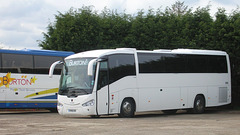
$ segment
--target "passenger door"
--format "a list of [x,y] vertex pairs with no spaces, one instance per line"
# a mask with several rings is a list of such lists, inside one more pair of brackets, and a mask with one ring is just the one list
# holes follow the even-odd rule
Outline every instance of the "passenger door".
[[102,61],[104,62],[100,62],[98,78],[97,87],[97,109],[98,115],[104,114],[108,114],[109,112],[109,80],[108,75],[109,77],[108,68],[108,62],[106,61]]

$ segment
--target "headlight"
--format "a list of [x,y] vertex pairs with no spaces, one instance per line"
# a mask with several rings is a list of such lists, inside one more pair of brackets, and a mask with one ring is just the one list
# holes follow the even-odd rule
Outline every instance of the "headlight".
[[63,107],[63,104],[62,103],[58,102],[57,106],[59,107]]
[[92,100],[89,101],[81,105],[84,107],[89,106],[93,106],[95,102],[93,98]]

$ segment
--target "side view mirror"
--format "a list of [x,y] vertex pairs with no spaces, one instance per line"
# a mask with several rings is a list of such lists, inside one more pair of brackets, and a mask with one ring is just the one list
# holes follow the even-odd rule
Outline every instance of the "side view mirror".
[[92,76],[93,74],[93,66],[96,61],[96,59],[92,59],[88,64],[88,76]]
[[49,72],[49,77],[52,78],[54,70],[56,66],[56,65],[60,64],[64,64],[63,63],[62,61],[58,61],[54,62],[50,67]]

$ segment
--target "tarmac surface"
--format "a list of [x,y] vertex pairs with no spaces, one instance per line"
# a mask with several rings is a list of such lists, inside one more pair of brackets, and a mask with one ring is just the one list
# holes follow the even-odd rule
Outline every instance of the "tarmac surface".
[[172,115],[164,114],[161,112],[157,112],[137,113],[134,118],[120,118],[116,115],[107,116],[103,116],[99,118],[81,117],[76,118],[74,117],[65,117],[61,116],[57,113],[51,113],[45,110],[37,110],[39,111],[31,110],[15,110],[13,111],[0,111],[0,135],[140,135],[138,134],[147,135],[240,135],[240,111],[234,110],[208,110],[203,114],[190,114],[185,111],[178,111],[177,114]]

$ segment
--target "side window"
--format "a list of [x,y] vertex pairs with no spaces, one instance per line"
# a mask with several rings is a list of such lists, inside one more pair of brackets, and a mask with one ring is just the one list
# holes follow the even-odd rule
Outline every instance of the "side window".
[[184,55],[170,54],[165,54],[163,55],[162,53],[163,57],[165,57],[164,61],[165,65],[165,73],[184,73],[186,72],[185,67],[186,63],[185,65],[186,61]]
[[15,54],[2,54],[2,71],[4,72],[21,73],[32,73],[33,71],[33,56],[31,55]]
[[132,54],[114,54],[116,55],[111,55],[108,57],[109,63],[109,82],[110,84],[124,77],[129,76],[136,75],[136,71],[135,64],[134,55]]
[[213,56],[209,57],[209,62],[208,66],[209,64],[208,68],[209,67],[208,71],[212,73],[226,73],[228,72],[227,65],[227,61],[225,56]]
[[105,61],[100,63],[99,72],[98,79],[97,90],[99,90],[105,86],[108,85],[108,63],[109,62]]
[[202,55],[197,55],[177,54],[165,54],[161,53],[157,54],[153,53],[138,53],[139,69],[139,73],[228,73],[226,56]]
[[161,54],[156,54],[142,53],[138,53],[139,69],[139,73],[161,73],[165,72],[165,58],[160,55]]
[[145,53],[138,53],[139,67],[139,72],[142,73],[184,73],[185,71],[185,65],[186,61],[184,55],[170,54],[163,54]]
[[[48,74],[50,66],[51,66],[51,64],[59,60],[63,60],[63,58],[61,57],[40,56],[34,56],[34,65],[35,73],[40,74]],[[63,66],[59,65],[55,67],[54,74],[60,74],[61,72],[62,67]]]
[[208,63],[208,56],[202,55],[188,55],[188,60],[186,68],[187,68],[188,73],[207,73]]

